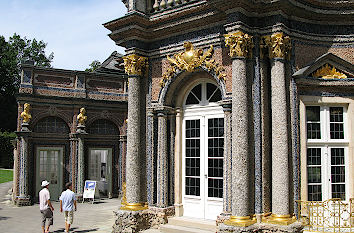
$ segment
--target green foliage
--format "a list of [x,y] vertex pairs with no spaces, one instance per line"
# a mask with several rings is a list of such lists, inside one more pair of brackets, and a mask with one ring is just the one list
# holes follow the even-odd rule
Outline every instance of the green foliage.
[[48,57],[45,53],[46,43],[42,41],[37,41],[36,39],[30,40],[25,37],[23,38],[15,33],[7,42],[3,36],[0,36],[0,113],[0,130],[5,130],[12,131],[16,130],[17,118],[17,105],[15,97],[19,87],[20,81],[20,66],[22,61],[29,60],[33,60],[36,66],[47,67],[49,68],[54,56],[52,52]]
[[16,134],[12,132],[0,132],[0,167],[5,168],[12,168],[13,166],[13,147],[11,141],[15,139],[16,138]]
[[12,181],[13,179],[13,172],[12,170],[8,170],[0,169],[0,183],[6,183],[4,182]]
[[98,68],[101,66],[101,62],[97,60],[94,60],[89,66],[91,67],[84,70],[88,72],[93,72]]

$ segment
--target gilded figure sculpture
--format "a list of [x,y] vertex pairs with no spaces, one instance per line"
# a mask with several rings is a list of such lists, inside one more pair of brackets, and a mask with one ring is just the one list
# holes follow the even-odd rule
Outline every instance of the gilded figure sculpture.
[[277,33],[275,33],[271,35],[266,36],[263,38],[265,43],[268,48],[270,58],[283,58],[290,59],[291,41],[289,36],[286,36],[281,32]]
[[124,62],[125,72],[129,75],[137,75],[142,76],[144,71],[147,70],[147,58],[134,54],[126,56],[123,57]]
[[205,66],[208,71],[214,71],[216,75],[217,75],[219,79],[224,79],[225,76],[223,67],[218,64],[212,57],[214,52],[212,44],[209,49],[205,52],[201,49],[195,49],[192,43],[188,41],[184,43],[185,52],[183,52],[174,54],[173,57],[166,56],[171,67],[163,74],[163,77],[160,83],[161,87],[162,87],[166,84],[167,80],[171,79],[178,70],[182,71],[193,72],[197,67]]
[[24,105],[24,109],[20,116],[23,120],[23,123],[29,123],[29,121],[30,121],[32,117],[30,113],[30,108],[31,108],[30,104],[26,103]]
[[77,119],[79,123],[79,125],[85,125],[85,123],[87,119],[86,112],[85,108],[81,108],[80,111],[80,113],[77,117]]
[[229,55],[232,57],[246,57],[251,58],[252,56],[252,50],[254,46],[253,43],[252,37],[247,34],[240,31],[236,31],[238,32],[226,34],[224,35],[225,39],[225,45],[230,47],[230,51]]
[[312,77],[318,78],[329,79],[346,79],[347,77],[345,74],[338,71],[337,70],[334,66],[332,68],[329,64],[325,64],[325,65],[318,69],[314,72],[312,73]]

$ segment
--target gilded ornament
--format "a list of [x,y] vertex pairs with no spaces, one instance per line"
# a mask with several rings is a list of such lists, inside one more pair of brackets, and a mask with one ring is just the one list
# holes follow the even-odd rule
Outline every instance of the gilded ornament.
[[346,79],[347,77],[345,74],[338,71],[336,69],[334,66],[332,67],[328,64],[326,64],[320,68],[313,73],[312,72],[312,77],[318,78],[329,79]]
[[225,34],[225,45],[230,47],[230,51],[229,55],[232,57],[246,57],[251,58],[252,56],[252,50],[254,46],[253,43],[252,37],[247,34],[240,31],[238,31],[234,33]]
[[223,67],[218,64],[215,60],[211,58],[214,52],[212,44],[209,49],[205,52],[201,49],[195,50],[191,42],[185,42],[184,45],[185,51],[180,53],[174,54],[174,56],[172,57],[167,56],[167,59],[170,65],[171,65],[163,75],[162,79],[160,82],[161,88],[166,84],[167,80],[171,79],[178,70],[183,71],[192,72],[199,67],[204,66],[210,71],[214,71],[216,75],[217,75],[219,79],[224,79],[226,75],[223,71],[224,71]]
[[270,58],[285,58],[290,59],[291,42],[290,37],[286,36],[281,32],[273,34],[264,37],[264,41],[267,47],[268,47],[269,55]]
[[127,204],[126,193],[126,182],[123,182],[122,189],[122,193],[123,193],[121,202],[122,206],[126,205]]
[[144,74],[144,70],[147,70],[147,58],[145,57],[139,56],[135,54],[131,54],[133,55],[124,56],[123,58],[124,62],[125,72],[129,75],[137,75],[141,76]]
[[26,103],[24,105],[24,109],[20,116],[23,120],[23,123],[29,123],[29,121],[30,121],[32,117],[30,113],[30,108],[31,108],[30,104]]
[[85,123],[87,119],[86,112],[85,108],[81,108],[80,111],[80,113],[77,117],[77,119],[80,125],[85,125]]

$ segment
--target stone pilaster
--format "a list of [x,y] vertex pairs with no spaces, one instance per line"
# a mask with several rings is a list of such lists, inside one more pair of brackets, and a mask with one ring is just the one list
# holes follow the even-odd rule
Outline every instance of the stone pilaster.
[[26,206],[31,204],[31,197],[29,194],[29,165],[30,161],[29,146],[29,141],[31,136],[31,132],[28,128],[28,123],[22,123],[22,130],[18,132],[16,132],[19,139],[20,149],[19,153],[18,184],[18,195],[16,198],[16,205],[21,206]]
[[245,227],[254,224],[256,221],[251,217],[254,211],[252,206],[253,200],[249,199],[253,196],[251,185],[255,183],[251,181],[252,175],[249,173],[254,171],[250,168],[251,163],[249,154],[251,153],[250,142],[250,122],[251,117],[250,108],[250,100],[252,99],[247,78],[247,65],[246,58],[251,57],[252,45],[252,37],[240,31],[234,33],[225,35],[225,44],[230,47],[230,56],[233,58],[232,63],[232,91],[233,89],[232,99],[232,174],[236,176],[232,179],[232,215],[229,220],[225,221],[225,224],[240,227]]
[[169,149],[169,159],[168,163],[169,171],[169,202],[168,200],[169,205],[173,205],[174,203],[174,195],[175,175],[174,171],[175,157],[175,145],[176,125],[176,117],[175,113],[170,113],[168,117],[169,117],[169,141],[168,145]]
[[294,220],[290,214],[290,202],[289,194],[290,190],[289,169],[289,134],[290,129],[288,119],[287,90],[285,64],[286,60],[289,56],[290,44],[290,38],[280,33],[276,33],[272,35],[264,38],[269,51],[269,56],[271,59],[271,84],[272,130],[271,128],[272,136],[272,216],[266,220],[266,222],[276,224],[287,225],[293,223]]
[[167,207],[168,205],[168,152],[168,148],[167,121],[167,117],[168,111],[164,109],[157,110],[158,126],[158,150],[157,157],[158,155],[157,162],[157,207]]
[[147,201],[146,194],[146,153],[145,155],[146,149],[145,141],[143,138],[146,134],[145,116],[141,109],[147,108],[141,104],[144,103],[143,98],[145,98],[144,91],[142,84],[143,75],[146,69],[147,63],[147,58],[132,54],[134,55],[124,56],[125,71],[129,76],[128,101],[128,119],[127,142],[126,186],[127,204],[120,209],[125,210],[142,210],[147,208],[146,201]]
[[156,203],[154,203],[154,198],[156,193],[155,186],[155,182],[154,178],[155,174],[155,168],[154,160],[156,152],[156,140],[155,135],[156,115],[152,108],[149,108],[147,112],[147,135],[148,133],[147,140],[147,172],[147,199],[149,206],[151,206]]
[[78,139],[76,136],[76,134],[70,134],[70,152],[71,156],[70,156],[72,160],[71,163],[72,168],[71,169],[71,181],[73,186],[73,190],[75,193],[79,193],[77,181],[77,163],[78,145]]
[[13,167],[13,183],[12,198],[13,204],[15,204],[16,198],[16,197],[19,193],[18,194],[19,181],[18,183],[19,165],[19,155],[18,144],[18,140],[17,138],[13,140],[11,140],[11,143],[13,147],[13,162],[14,160]]
[[270,148],[271,144],[270,123],[271,125],[270,105],[269,80],[270,77],[268,73],[268,65],[267,61],[261,58],[260,61],[260,66],[261,88],[261,97],[262,101],[261,106],[261,118],[262,126],[261,124],[262,138],[262,184],[262,210],[264,215],[268,215],[271,211],[271,188],[272,184],[271,177],[271,159]]
[[176,216],[183,216],[182,192],[182,176],[179,174],[182,174],[182,146],[181,148],[182,142],[182,114],[181,109],[176,109],[176,127],[175,154],[174,152],[175,157],[174,170],[175,170],[174,179],[175,179],[174,194],[175,195],[174,200],[175,212]]
[[223,214],[226,215],[230,215],[231,213],[232,195],[232,149],[231,151],[232,145],[232,129],[231,131],[232,123],[232,105],[231,100],[227,100],[220,104],[223,106],[224,116],[224,156],[223,177],[224,175],[223,184]]

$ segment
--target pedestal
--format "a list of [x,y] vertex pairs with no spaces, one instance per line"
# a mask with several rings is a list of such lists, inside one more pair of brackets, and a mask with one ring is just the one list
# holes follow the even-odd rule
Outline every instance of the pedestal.
[[255,233],[299,233],[303,231],[303,227],[300,222],[295,222],[295,223],[285,226],[268,224],[262,223],[258,223],[251,225],[247,227],[242,227],[232,226],[224,224],[220,224],[217,228],[217,232],[220,233],[247,233],[245,232]]

